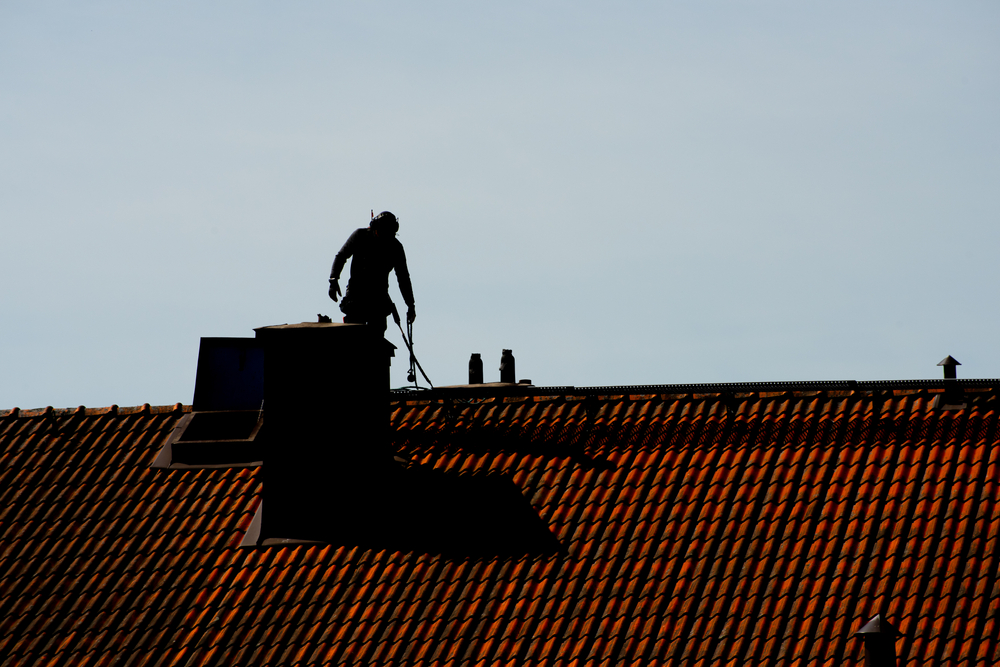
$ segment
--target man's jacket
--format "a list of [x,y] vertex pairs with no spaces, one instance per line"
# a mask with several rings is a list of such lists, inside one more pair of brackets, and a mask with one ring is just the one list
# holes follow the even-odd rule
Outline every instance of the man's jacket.
[[350,270],[350,278],[340,309],[346,313],[356,310],[375,310],[383,314],[389,313],[388,276],[391,271],[395,270],[401,294],[407,306],[413,306],[414,299],[403,246],[395,237],[379,238],[368,228],[361,228],[354,231],[335,257],[330,278],[338,278],[348,259],[353,257]]

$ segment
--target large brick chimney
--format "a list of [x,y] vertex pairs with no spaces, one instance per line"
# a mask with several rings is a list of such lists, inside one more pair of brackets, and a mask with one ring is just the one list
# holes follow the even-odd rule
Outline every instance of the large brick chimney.
[[264,418],[268,431],[264,452],[261,539],[322,540],[332,532],[350,532],[350,525],[369,520],[374,505],[368,497],[377,486],[372,481],[384,477],[385,470],[393,465],[388,439],[389,359],[393,346],[362,324],[304,323],[263,327],[254,330],[264,349]]

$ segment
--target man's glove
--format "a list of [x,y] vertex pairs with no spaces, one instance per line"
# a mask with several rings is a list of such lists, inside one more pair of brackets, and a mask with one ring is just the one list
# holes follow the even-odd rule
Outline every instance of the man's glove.
[[412,324],[416,317],[415,310],[415,305],[409,305],[407,312],[407,323]]
[[334,301],[338,301],[338,297],[342,294],[339,285],[339,280],[333,277],[330,281],[329,294],[330,298]]

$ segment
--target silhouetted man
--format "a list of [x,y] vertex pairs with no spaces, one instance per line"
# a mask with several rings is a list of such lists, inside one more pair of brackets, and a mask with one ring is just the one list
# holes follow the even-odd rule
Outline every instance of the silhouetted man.
[[386,318],[391,312],[392,307],[388,291],[388,273],[395,271],[400,290],[407,306],[407,322],[412,323],[415,318],[414,299],[403,246],[395,237],[399,226],[396,217],[386,210],[373,218],[368,228],[361,228],[353,232],[336,256],[331,271],[329,295],[336,302],[340,295],[339,278],[348,258],[353,258],[350,270],[350,278],[340,306],[345,323],[365,323],[377,331],[384,333],[386,328]]

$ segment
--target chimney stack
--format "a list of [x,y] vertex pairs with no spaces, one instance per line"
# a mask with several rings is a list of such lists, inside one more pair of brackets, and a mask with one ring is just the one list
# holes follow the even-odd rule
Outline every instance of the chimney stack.
[[864,641],[865,667],[896,667],[895,637],[899,634],[885,619],[883,614],[878,613],[854,635],[862,637]]
[[267,433],[264,449],[262,495],[266,509],[261,510],[261,539],[301,540],[320,539],[329,532],[331,522],[341,521],[344,513],[353,514],[366,505],[366,494],[375,492],[371,481],[378,478],[393,463],[389,445],[388,406],[390,344],[363,324],[303,323],[256,328],[256,337],[264,349],[263,415]]

